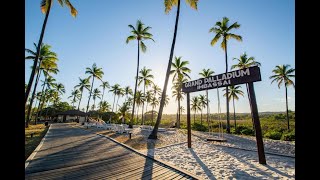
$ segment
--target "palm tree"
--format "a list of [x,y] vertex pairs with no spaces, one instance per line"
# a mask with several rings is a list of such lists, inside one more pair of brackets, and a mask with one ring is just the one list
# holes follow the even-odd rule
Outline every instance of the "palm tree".
[[199,98],[199,105],[201,109],[200,108],[201,116],[201,126],[202,124],[202,112],[203,108],[206,108],[208,106],[207,97],[203,95],[200,95]]
[[[235,109],[234,99],[238,100],[239,98],[238,94],[239,95],[243,95],[242,96],[244,95],[243,91],[238,88],[241,88],[241,86],[236,86],[232,85],[229,90],[228,93],[229,98],[228,98],[230,102],[231,98],[233,99],[234,117],[234,121],[235,131],[236,129],[236,124]],[[227,95],[226,93],[222,96],[226,96]],[[224,92],[227,89],[223,89]]]
[[181,55],[180,57],[175,57],[175,62],[173,63],[172,64],[173,69],[170,71],[170,75],[173,74],[173,77],[172,82],[174,82],[176,80],[181,76],[186,77],[189,79],[190,79],[190,76],[186,73],[190,73],[192,71],[187,67],[185,66],[189,64],[189,61],[181,61],[181,57],[182,59]]
[[79,110],[81,101],[82,100],[83,90],[86,89],[89,91],[90,85],[89,78],[85,78],[83,79],[79,78],[79,82],[80,81],[78,85],[75,86],[75,88],[79,88],[79,89],[81,93],[79,102],[78,106],[78,110]]
[[[62,83],[58,83],[54,86],[57,93],[57,95],[59,98],[59,94],[62,95],[65,93],[65,88],[63,84]],[[58,97],[55,102],[53,103],[56,105],[58,100]]]
[[[56,85],[55,82],[56,81],[53,77],[48,74],[50,73],[44,73],[45,75],[45,81],[41,81],[44,83],[42,85],[44,89],[45,86],[45,90],[43,92],[42,90],[42,95],[41,99],[39,103],[38,110],[39,108],[38,114],[42,109],[44,105],[45,105],[48,100],[48,98],[48,94],[53,94],[53,91],[54,90],[50,89]],[[44,100],[47,99],[47,101]],[[51,90],[52,90],[52,91],[48,91]],[[51,97],[53,96],[49,96],[50,97]],[[36,118],[37,120],[37,117]]]
[[126,86],[124,89],[124,93],[126,96],[126,101],[128,101],[128,95],[132,95],[132,93],[133,93],[131,88],[129,87],[131,86]]
[[[256,61],[254,57],[249,57],[248,59],[246,52],[244,52],[241,56],[240,54],[240,58],[233,58],[233,60],[237,60],[238,62],[238,63],[231,66],[231,69],[235,69],[236,68],[240,69],[244,69],[248,68],[252,66],[261,66],[261,64],[260,63]],[[248,87],[248,83],[246,83],[246,88],[248,96],[249,103],[250,107],[251,116],[253,127],[254,129],[254,125],[252,111],[251,103],[249,90]]]
[[[239,24],[236,22],[229,26],[228,21],[229,23],[229,19],[227,17],[223,17],[222,21],[220,22],[216,22],[215,27],[212,27],[209,31],[209,32],[213,32],[216,34],[214,38],[211,41],[211,46],[214,46],[220,38],[222,38],[221,47],[225,52],[226,74],[228,71],[227,52],[227,40],[229,40],[231,38],[235,39],[239,41],[242,41],[242,37],[239,35],[234,34],[230,32],[231,30],[240,28],[240,24]],[[228,96],[226,96],[226,101],[227,121],[227,133],[230,133],[230,129],[229,104]],[[226,86],[226,92],[228,95],[228,86]]]
[[96,64],[95,62],[92,66],[92,68],[88,68],[87,66],[86,71],[85,73],[90,75],[89,76],[88,78],[92,77],[92,82],[89,96],[87,105],[86,112],[87,113],[89,106],[89,104],[92,93],[93,86],[94,82],[94,78],[97,78],[102,81],[102,76],[104,73],[102,70],[102,68],[98,68],[96,65]]
[[145,111],[147,114],[148,110],[147,112],[148,108],[148,103],[151,103],[152,96],[153,98],[152,91],[150,90],[148,91],[147,91],[145,95],[146,107],[146,111]]
[[183,83],[187,82],[187,79],[183,76],[177,76],[176,80],[173,85],[172,87],[173,91],[172,93],[172,97],[176,97],[176,101],[178,101],[177,114],[177,118],[176,127],[179,128],[180,128],[180,122],[181,118],[180,116],[181,112],[179,111],[180,109],[180,105],[181,107],[180,103],[182,99],[183,101],[183,96],[185,93],[181,91]]
[[[135,102],[137,105],[137,117],[136,115],[137,119],[137,123],[138,122],[138,118],[139,106],[143,103],[145,99],[143,94],[141,90],[138,90],[136,93],[135,98],[136,96]],[[142,122],[141,123],[142,125]]]
[[271,83],[272,83],[275,81],[277,81],[279,90],[282,83],[285,87],[286,103],[286,113],[287,123],[288,131],[290,128],[289,123],[288,106],[287,89],[288,86],[293,85],[294,89],[295,88],[295,84],[294,83],[290,78],[295,78],[295,75],[293,74],[295,71],[295,69],[289,67],[291,66],[287,64],[288,65],[277,65],[273,71],[271,71],[275,74],[271,76],[270,75],[270,79],[273,79]]
[[[132,99],[135,99],[135,97],[137,90],[138,75],[139,67],[139,63],[140,45],[141,47],[142,52],[146,52],[147,47],[146,46],[143,41],[146,40],[150,40],[154,41],[152,38],[153,35],[147,31],[152,28],[148,26],[144,28],[144,24],[139,20],[138,20],[135,27],[132,25],[127,25],[133,30],[131,31],[132,35],[128,36],[126,40],[126,44],[130,42],[128,41],[137,40],[138,48],[137,68],[136,72],[135,83],[134,98]],[[131,121],[133,120],[135,107],[135,103],[133,103]],[[132,128],[132,123],[129,123],[129,127]]]
[[110,86],[108,82],[109,81],[102,81],[102,84],[99,86],[103,88],[102,98],[101,99],[101,103],[104,99],[103,100],[104,97],[104,93],[106,88],[110,88]]
[[[203,69],[199,74],[201,77],[206,78],[207,78],[213,75],[215,72],[209,69],[209,68],[207,69]],[[208,102],[207,109],[207,123],[209,128],[209,101],[208,92],[208,88],[206,91],[206,95],[207,99],[206,101]],[[218,89],[217,90],[218,92]]]
[[[41,0],[41,2],[40,4],[42,13],[45,13],[45,18],[43,23],[41,32],[39,40],[37,47],[37,50],[35,56],[32,70],[25,95],[25,104],[26,104],[29,94],[37,68],[38,60],[40,52],[40,46],[42,43],[43,38],[47,22],[53,0]],[[77,17],[76,16],[78,12],[77,11],[70,2],[69,0],[58,0],[58,1],[61,6],[66,5],[69,9],[70,7],[70,12],[73,17]]]
[[125,119],[126,113],[129,113],[130,106],[128,102],[124,102],[122,105],[122,106],[119,107],[119,111],[122,116],[122,123],[125,124]]
[[200,110],[201,110],[200,101],[199,102],[199,97],[195,96],[191,99],[191,110],[194,111],[194,125],[195,123],[195,116],[197,111]]
[[116,93],[117,97],[118,96],[116,105],[116,109],[115,112],[117,112],[117,110],[118,102],[121,95],[121,97],[124,96],[124,89],[120,88],[119,89]]
[[157,85],[153,83],[151,87],[151,91],[152,91],[154,97],[158,96],[157,95],[161,96],[161,88]]
[[[140,71],[139,73],[141,74],[138,78],[139,81],[138,84],[139,87],[142,82],[144,83],[144,90],[143,94],[145,98],[146,96],[145,91],[146,87],[147,87],[153,83],[151,79],[155,78],[154,77],[151,73],[150,75],[151,69],[146,69],[146,67],[143,67]],[[143,101],[142,108],[142,123],[144,126],[144,103]]]
[[96,98],[99,98],[100,100],[101,96],[101,91],[97,88],[95,88],[93,92],[93,95],[92,96],[94,101],[93,106],[93,111],[95,108],[95,102]]
[[73,89],[75,90],[72,90],[71,94],[72,95],[67,98],[72,98],[72,105],[74,108],[74,103],[78,101],[75,100],[80,98],[80,91],[77,89]]
[[154,95],[151,100],[150,104],[152,107],[152,121],[151,125],[153,126],[153,122],[154,118],[153,120],[154,112],[154,108],[159,105],[159,101]]
[[[177,10],[175,24],[173,39],[171,47],[169,59],[166,74],[165,81],[164,85],[161,100],[156,123],[154,128],[152,132],[149,136],[148,139],[157,139],[157,137],[158,127],[159,127],[162,115],[163,109],[165,105],[167,87],[171,69],[172,64],[172,60],[174,52],[175,43],[177,34],[178,24],[179,17],[180,11],[180,0],[164,0],[165,9],[165,13],[168,14],[172,8],[173,6],[177,6]],[[186,0],[186,3],[192,8],[196,10],[197,10],[197,4],[198,0]]]
[[[56,61],[58,61],[57,54],[51,51],[51,46],[47,44],[41,44],[39,58],[39,65],[36,67],[36,71],[37,75],[36,80],[28,108],[27,115],[26,123],[29,123],[30,117],[30,113],[31,111],[34,98],[38,82],[40,78],[41,74],[42,71],[46,71],[51,73],[51,72],[56,74],[58,72],[57,67]],[[29,53],[30,55],[24,58],[27,60],[31,60],[35,61],[36,56],[36,52],[33,51],[29,49],[25,49],[25,51]],[[34,44],[34,45],[37,50],[37,47],[35,43]],[[26,124],[26,127],[28,127],[28,124]],[[36,119],[35,122],[36,124]]]
[[114,94],[114,99],[112,107],[112,112],[114,112],[114,108],[115,100],[117,94],[119,90],[120,89],[121,89],[119,84],[115,84],[115,85],[110,87],[112,88],[108,91],[111,92]]
[[100,109],[98,110],[102,113],[105,112],[109,110],[111,106],[110,105],[107,101],[101,101],[99,104]]

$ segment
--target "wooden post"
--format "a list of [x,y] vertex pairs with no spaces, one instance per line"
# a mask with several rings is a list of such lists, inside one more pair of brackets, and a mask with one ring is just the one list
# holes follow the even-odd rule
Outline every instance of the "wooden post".
[[188,133],[187,131],[188,135],[188,148],[191,148],[191,125],[190,120],[191,122],[190,115],[190,96],[188,92],[187,95],[187,127]]
[[252,108],[252,113],[254,122],[256,138],[258,153],[259,159],[259,163],[262,164],[266,164],[266,162],[264,148],[262,136],[261,127],[259,118],[258,111],[255,94],[254,89],[253,82],[249,82],[248,85],[250,86],[248,86],[250,97]]

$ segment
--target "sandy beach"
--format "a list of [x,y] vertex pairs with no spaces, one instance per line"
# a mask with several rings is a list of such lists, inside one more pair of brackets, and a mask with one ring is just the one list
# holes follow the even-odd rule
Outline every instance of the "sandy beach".
[[150,130],[143,130],[134,127],[131,140],[127,134],[116,134],[110,130],[106,130],[101,128],[91,127],[88,130],[111,137],[138,150],[143,153],[192,173],[205,179],[291,179],[295,179],[295,143],[292,142],[264,139],[264,143],[267,165],[259,164],[257,151],[255,137],[243,136],[228,134],[223,134],[228,142],[208,142],[205,138],[210,137],[207,133],[196,131],[192,131],[192,148],[187,148],[187,137],[186,130],[176,129],[168,129],[167,131],[158,133],[158,140],[147,140]]

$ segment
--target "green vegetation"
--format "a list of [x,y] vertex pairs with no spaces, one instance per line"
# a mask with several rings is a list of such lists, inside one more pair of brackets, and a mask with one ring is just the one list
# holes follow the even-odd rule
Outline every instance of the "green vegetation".
[[[39,144],[46,133],[48,129],[44,124],[39,124],[35,125],[29,125],[29,127],[27,128],[25,128],[25,160],[27,159],[36,148]],[[31,134],[33,134],[33,137],[31,137]]]

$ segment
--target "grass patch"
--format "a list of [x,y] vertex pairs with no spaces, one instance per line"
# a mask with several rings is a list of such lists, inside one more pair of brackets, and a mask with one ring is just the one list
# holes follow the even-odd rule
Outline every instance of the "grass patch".
[[[25,160],[27,160],[27,159],[36,148],[39,144],[46,133],[48,129],[44,124],[38,124],[36,125],[29,125],[29,127],[27,128],[25,128]],[[33,136],[31,139],[31,135],[33,132]]]

